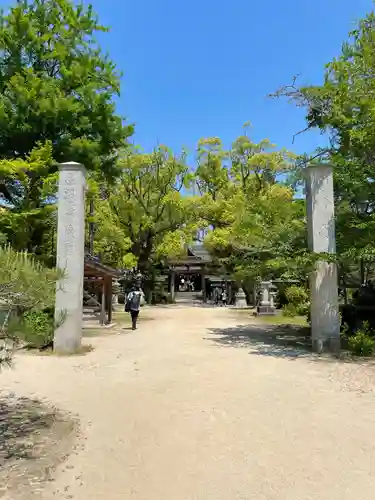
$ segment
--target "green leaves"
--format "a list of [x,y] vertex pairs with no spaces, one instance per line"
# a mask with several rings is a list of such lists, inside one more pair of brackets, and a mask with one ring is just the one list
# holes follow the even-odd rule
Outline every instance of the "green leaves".
[[53,306],[55,294],[56,281],[62,277],[61,271],[46,268],[25,252],[16,252],[9,247],[0,247],[0,300],[2,304],[6,304],[9,309],[16,307],[26,310],[40,310]]
[[132,128],[123,125],[121,118],[115,115],[113,98],[119,94],[119,76],[113,63],[102,53],[94,38],[95,32],[104,31],[91,7],[85,8],[83,4],[75,5],[70,0],[22,0],[6,14],[0,15],[0,141],[0,156],[13,158],[24,157],[33,149],[38,141],[44,142],[50,140],[53,147],[53,156],[56,161],[68,161],[73,159],[85,164],[86,168],[100,170],[106,178],[115,175],[115,162],[117,150],[125,146],[127,137],[132,133]]
[[[28,333],[29,337],[43,339],[52,338],[53,330],[53,320],[48,317],[46,313],[40,313],[47,308],[52,309],[54,306],[56,282],[64,276],[60,270],[46,268],[25,252],[16,252],[8,246],[0,247],[0,308],[1,312],[0,333],[0,367],[11,362],[12,351],[20,338],[25,338],[24,334]],[[24,319],[34,319],[33,324],[29,323],[29,328],[23,329],[20,337],[20,322],[12,316],[15,311],[29,314]],[[39,318],[46,321],[34,321]],[[46,335],[41,335],[43,330]]]
[[39,254],[44,253],[47,258],[53,250],[52,233],[55,222],[53,215],[54,211],[53,201],[56,191],[57,173],[50,173],[53,165],[52,156],[52,144],[48,142],[43,145],[38,144],[25,159],[5,160],[0,160],[0,189],[3,200],[0,221],[0,232],[6,235],[13,248],[20,251],[25,250]]
[[280,174],[295,168],[296,156],[284,150],[278,151],[268,138],[256,144],[247,135],[243,135],[234,142],[230,151],[223,151],[221,142],[218,138],[204,139],[198,143],[198,166],[196,172],[196,179],[202,195],[197,201],[196,210],[203,226],[209,229],[204,243],[210,251],[237,279],[244,280],[279,276],[291,268],[291,260],[297,250],[305,244],[304,237],[305,228],[303,205],[293,200],[293,192],[291,188],[278,182],[277,178]]
[[97,225],[95,251],[101,251],[105,260],[111,252],[113,262],[121,262],[124,267],[133,267],[137,264],[142,271],[146,272],[156,263],[168,257],[179,255],[183,249],[185,244],[197,229],[192,197],[183,195],[182,191],[190,185],[191,175],[185,161],[185,155],[175,156],[166,146],[161,146],[149,155],[134,151],[125,153],[120,160],[118,166],[119,177],[115,184],[110,187],[108,197],[102,201],[96,201],[95,218]]

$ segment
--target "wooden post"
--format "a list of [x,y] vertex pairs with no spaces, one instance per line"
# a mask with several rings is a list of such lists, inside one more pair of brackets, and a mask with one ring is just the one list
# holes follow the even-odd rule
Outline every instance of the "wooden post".
[[112,322],[112,314],[113,310],[112,297],[112,279],[110,276],[107,280],[106,286],[107,300],[107,304],[108,310],[107,308],[108,318],[108,324],[111,324]]
[[176,278],[175,271],[174,269],[171,269],[170,274],[170,289],[171,299],[174,303],[175,297],[175,282]]
[[106,303],[105,305],[106,299],[106,293],[105,288],[106,288],[105,284],[105,280],[106,279],[102,278],[102,284],[101,303],[100,321],[100,325],[102,325],[102,326],[106,324]]
[[207,300],[206,291],[206,281],[205,272],[203,269],[201,272],[201,280],[202,292],[203,300],[204,304]]

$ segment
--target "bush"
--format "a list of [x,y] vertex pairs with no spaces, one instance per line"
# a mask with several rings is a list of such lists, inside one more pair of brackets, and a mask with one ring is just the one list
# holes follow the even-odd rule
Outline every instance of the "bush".
[[351,336],[348,341],[348,347],[352,353],[358,356],[370,356],[374,353],[375,347],[375,340],[364,331],[358,331],[355,335]]
[[289,303],[289,304],[284,305],[282,309],[283,315],[283,316],[288,317],[294,317],[298,315],[295,305]]
[[292,304],[297,307],[298,306],[302,304],[307,304],[309,300],[309,297],[307,292],[305,288],[301,286],[297,286],[293,285],[285,290],[285,295],[287,299],[289,304]]
[[354,354],[358,356],[371,356],[375,351],[375,344],[374,333],[370,326],[368,322],[364,322],[359,330],[358,329],[354,335],[347,337],[344,330],[343,334],[348,340],[348,347],[350,351]]
[[36,311],[31,311],[25,313],[22,317],[17,320],[12,321],[9,325],[9,331],[19,339],[27,344],[29,347],[40,348],[47,346],[53,341],[54,329],[54,320],[48,312]]
[[173,302],[171,293],[157,290],[153,292],[152,297],[152,303],[155,304],[172,304]]
[[[27,342],[37,347],[41,347],[49,343],[52,338],[54,327],[52,315],[47,313],[46,308],[53,310],[54,304],[56,281],[64,276],[62,271],[45,267],[25,252],[17,252],[8,246],[0,247],[0,302],[3,312],[0,327],[1,336],[0,353],[0,367],[10,362],[13,348],[19,340]],[[17,312],[18,317],[14,318]]]
[[310,304],[309,302],[305,302],[307,303],[300,304],[296,307],[297,315],[301,316],[305,316],[309,317],[310,309]]
[[24,311],[37,309],[41,310],[54,305],[56,281],[62,277],[63,273],[59,270],[49,269],[39,263],[31,256],[25,252],[16,252],[9,247],[0,247],[0,301],[10,309],[17,308]]

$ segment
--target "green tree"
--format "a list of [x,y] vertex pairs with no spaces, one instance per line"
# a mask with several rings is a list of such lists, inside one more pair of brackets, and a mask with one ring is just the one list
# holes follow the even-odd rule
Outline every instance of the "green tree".
[[[337,243],[338,258],[344,275],[354,260],[373,262],[375,254],[373,241],[375,236],[374,214],[375,200],[375,110],[374,106],[375,84],[373,76],[375,69],[374,41],[375,37],[375,15],[372,11],[364,19],[360,20],[356,28],[349,35],[348,41],[343,44],[341,54],[326,66],[323,85],[298,87],[296,79],[292,84],[279,90],[276,95],[290,98],[298,105],[306,108],[307,129],[316,127],[329,136],[329,147],[316,151],[312,156],[328,162],[334,167],[336,209]],[[364,205],[365,210],[357,210]]]
[[[88,181],[88,190],[86,198],[86,234],[90,237],[90,229],[93,229],[93,246],[92,250],[94,255],[99,256],[101,262],[114,268],[131,268],[136,265],[136,261],[131,252],[132,241],[125,235],[120,223],[117,215],[112,208],[108,198],[104,195],[103,188],[103,184],[99,183],[95,178],[91,177]],[[89,244],[89,237],[86,242]]]
[[111,210],[113,219],[116,220],[116,227],[122,231],[123,237],[130,241],[129,254],[125,254],[125,259],[132,263],[136,262],[141,272],[146,273],[150,272],[154,264],[168,257],[179,255],[183,250],[185,242],[189,240],[197,230],[194,214],[194,199],[183,194],[183,190],[189,188],[191,181],[191,176],[185,162],[185,154],[177,157],[166,147],[162,146],[150,154],[131,152],[125,154],[119,163],[120,177],[108,193],[106,207]]
[[202,168],[201,163],[195,173],[202,186],[209,186],[203,194],[200,209],[203,214],[201,218],[210,228],[205,239],[205,244],[221,264],[241,281],[253,281],[260,277],[267,278],[296,273],[293,257],[304,249],[305,239],[304,206],[293,199],[294,193],[292,188],[279,181],[280,175],[294,168],[296,157],[291,153],[283,150],[279,151],[268,139],[256,144],[248,137],[245,125],[245,134],[234,142],[230,151],[223,153],[220,140],[216,138],[199,142],[199,148],[210,146],[209,152],[201,156],[207,181],[202,183]]
[[54,249],[54,231],[56,226],[55,209],[53,202],[56,191],[57,174],[50,174],[50,170],[53,163],[52,156],[52,144],[47,142],[44,146],[39,145],[30,152],[24,159],[0,160],[0,183],[7,192],[7,196],[2,200],[0,223],[0,231],[15,250],[20,251],[25,250],[44,258],[48,263],[52,265]]
[[[96,169],[108,177],[114,174],[118,149],[125,146],[127,137],[132,133],[132,128],[124,125],[123,120],[115,114],[114,97],[119,94],[119,77],[114,65],[107,56],[103,55],[95,39],[95,33],[106,31],[100,24],[91,6],[86,7],[81,3],[77,5],[69,0],[18,0],[8,13],[0,13],[0,158],[26,158],[38,142],[51,141],[53,148],[52,156],[57,162],[74,160],[83,163],[88,170]],[[7,189],[0,186],[3,196],[7,198]]]
[[276,145],[271,143],[268,139],[264,139],[255,144],[247,134],[248,125],[245,123],[245,134],[236,139],[232,146],[231,153],[231,175],[234,181],[239,184],[245,193],[248,189],[259,191],[263,190],[277,181],[277,176],[285,172],[289,172],[294,165],[296,155],[284,149],[279,151],[275,149]]

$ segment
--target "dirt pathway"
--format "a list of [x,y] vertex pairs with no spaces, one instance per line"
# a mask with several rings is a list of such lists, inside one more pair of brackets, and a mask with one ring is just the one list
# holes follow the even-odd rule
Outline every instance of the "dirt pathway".
[[[46,482],[39,499],[113,500],[372,500],[374,496],[375,474],[375,399],[372,387],[375,377],[373,368],[318,360],[309,356],[286,356],[242,342],[240,333],[224,330],[244,322],[227,310],[203,308],[173,307],[151,310],[155,320],[143,322],[137,332],[124,331],[119,334],[89,339],[96,349],[83,357],[66,358],[21,356],[17,358],[15,369],[0,374],[2,391],[12,391],[18,396],[42,399],[78,417],[80,424],[80,434],[75,451],[54,473],[54,481]],[[230,334],[233,342],[220,342]],[[4,499],[15,500],[19,498],[4,495]]]

